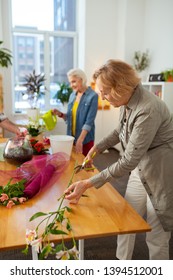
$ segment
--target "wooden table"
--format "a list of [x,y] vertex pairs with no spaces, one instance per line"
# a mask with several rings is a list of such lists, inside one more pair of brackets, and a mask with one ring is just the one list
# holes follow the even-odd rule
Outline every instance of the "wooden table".
[[[110,184],[107,183],[99,189],[91,188],[86,191],[87,197],[81,197],[77,205],[70,204],[72,211],[69,215],[75,237],[75,239],[79,240],[116,235],[121,234],[146,232],[151,230],[151,228]],[[84,156],[77,154],[73,151],[67,168],[56,183],[51,188],[44,190],[39,194],[29,200],[25,204],[15,206],[9,209],[0,205],[0,250],[19,248],[25,247],[25,232],[27,228],[34,229],[38,223],[37,219],[32,222],[29,222],[30,217],[38,211],[49,212],[57,209],[58,203],[56,199],[60,197],[67,186],[73,170],[76,160],[81,164]],[[82,171],[75,175],[74,180],[76,181],[87,178],[88,178],[94,174],[91,172]],[[14,169],[14,166],[10,165],[5,162],[0,162],[0,170]],[[60,237],[55,235],[53,240],[59,241]],[[69,201],[65,200],[63,205],[69,205]],[[65,239],[70,240],[70,236],[66,236]],[[99,173],[96,169],[93,173]],[[82,249],[83,243],[80,243]]]

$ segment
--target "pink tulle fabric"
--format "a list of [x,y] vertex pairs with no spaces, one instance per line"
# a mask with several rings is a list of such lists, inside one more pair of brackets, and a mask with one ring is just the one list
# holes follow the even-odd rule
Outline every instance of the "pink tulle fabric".
[[52,155],[42,155],[33,157],[33,159],[23,164],[15,170],[4,171],[0,170],[0,185],[4,185],[12,178],[14,178],[12,182],[16,182],[22,179],[26,179],[26,181],[24,193],[25,197],[30,199],[38,193],[45,188],[51,187],[58,179],[61,175],[68,164],[69,157],[64,153],[59,152]]

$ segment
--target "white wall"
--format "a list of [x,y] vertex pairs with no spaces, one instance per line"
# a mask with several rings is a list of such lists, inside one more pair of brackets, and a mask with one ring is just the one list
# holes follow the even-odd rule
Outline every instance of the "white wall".
[[[88,79],[88,84],[90,84],[92,80],[92,76],[95,69],[102,64],[108,59],[116,56],[116,49],[117,35],[116,20],[118,15],[118,11],[116,8],[118,1],[116,0],[107,0],[105,6],[105,0],[88,0],[84,1],[79,1],[80,7],[80,12],[82,15],[79,19],[78,32],[79,30],[79,66],[86,72]],[[96,120],[96,142],[109,132],[114,126],[117,122],[119,109],[115,109],[111,108],[110,110],[104,110],[106,111],[98,110]],[[84,8],[86,12],[84,17],[83,13]],[[115,121],[111,123],[110,119]],[[81,50],[85,51],[82,54]]]
[[[106,60],[111,57],[115,57],[116,51],[116,37],[117,37],[115,28],[116,24],[117,13],[116,8],[116,0],[109,0],[105,2],[105,0],[86,0],[82,1],[79,1],[85,3],[85,12],[86,10],[84,25],[79,21],[79,51],[84,39],[85,49],[84,47],[85,52],[82,54],[83,58],[82,64],[79,60],[79,66],[85,69],[89,81],[93,80],[92,79],[92,75],[94,70]],[[80,37],[83,33],[82,40],[80,40]]]
[[173,18],[173,0],[167,0],[164,1],[160,0],[125,0],[127,5],[126,8],[126,40],[125,44],[126,50],[124,59],[130,63],[132,62],[132,58],[135,50],[139,50],[144,51],[147,49],[149,49],[151,57],[151,63],[147,73],[159,73],[164,70],[169,68],[173,68],[173,38],[172,34]]
[[158,73],[168,68],[173,68],[173,0],[146,0],[146,10],[145,27],[144,31],[145,35],[145,45],[148,46],[151,51],[151,57],[152,59],[150,69],[150,73]]

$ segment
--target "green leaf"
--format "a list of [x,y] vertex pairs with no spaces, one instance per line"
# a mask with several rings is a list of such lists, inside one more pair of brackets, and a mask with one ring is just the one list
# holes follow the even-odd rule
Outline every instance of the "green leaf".
[[4,192],[3,188],[4,187],[0,186],[0,195]]
[[65,231],[55,229],[51,229],[50,232],[51,234],[60,235],[61,234],[66,235],[69,233],[63,232]]
[[47,224],[49,225],[45,228],[45,231],[46,233],[50,231],[50,229],[52,229],[54,227],[55,223],[53,222],[51,223]]
[[9,184],[5,185],[3,189],[4,193],[8,194],[9,189],[9,185],[7,185]]
[[47,246],[43,247],[42,251],[39,255],[39,260],[44,259],[44,257],[48,257],[47,256],[52,250],[52,248],[50,244],[47,244]]
[[65,206],[65,208],[68,212],[72,212],[72,208]]
[[29,220],[30,221],[32,221],[37,218],[41,216],[45,216],[48,214],[43,212],[42,212],[38,212],[34,214]]
[[14,191],[10,193],[10,197],[20,197],[24,194],[23,193],[22,191],[14,190]]
[[63,243],[59,244],[56,246],[54,250],[56,251],[54,252],[58,252],[62,250],[63,250],[63,244],[61,244]]
[[28,253],[28,246],[26,246],[26,247],[23,251],[22,249],[22,254],[23,252],[26,256]]
[[64,219],[64,211],[62,214],[61,212],[56,220],[58,222],[62,223],[62,222]]
[[73,230],[72,229],[70,222],[68,220],[66,227],[67,230],[69,231]]

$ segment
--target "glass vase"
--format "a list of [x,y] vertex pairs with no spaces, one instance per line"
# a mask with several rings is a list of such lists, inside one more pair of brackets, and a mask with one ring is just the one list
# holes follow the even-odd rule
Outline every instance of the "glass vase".
[[23,163],[32,159],[33,155],[33,150],[31,145],[29,141],[25,138],[21,137],[21,138],[9,138],[4,148],[3,156],[6,161],[11,164],[15,165],[19,165]]

